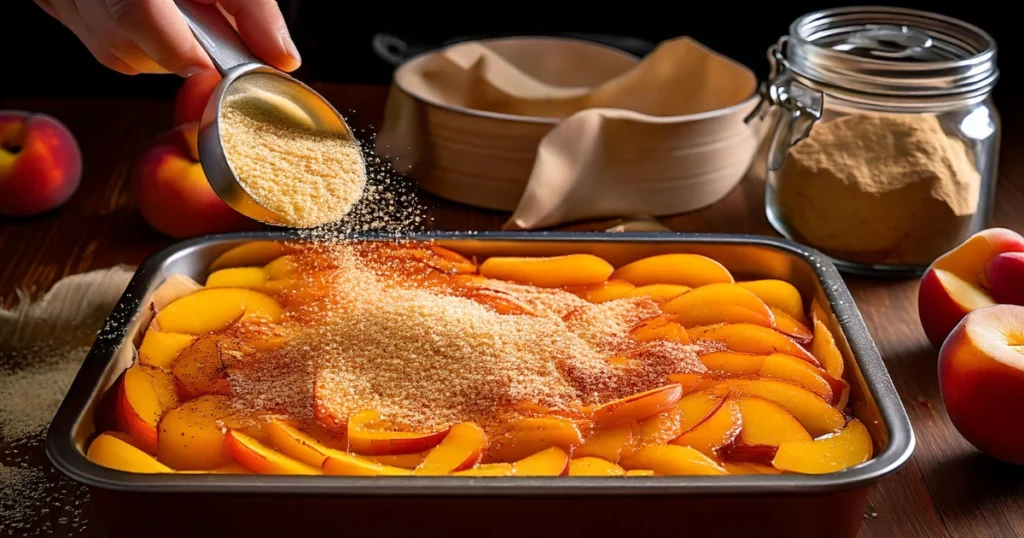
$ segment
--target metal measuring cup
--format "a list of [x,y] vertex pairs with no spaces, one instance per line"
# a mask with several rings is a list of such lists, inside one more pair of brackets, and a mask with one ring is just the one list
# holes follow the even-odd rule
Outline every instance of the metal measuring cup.
[[317,92],[283,72],[262,63],[251,54],[233,27],[215,5],[205,5],[189,0],[177,0],[176,3],[199,43],[210,57],[223,78],[214,91],[200,121],[198,140],[198,151],[202,167],[209,183],[218,196],[239,213],[268,224],[285,225],[285,220],[278,214],[266,208],[241,183],[226,158],[220,135],[220,114],[225,101],[233,98],[262,99],[262,104],[290,118],[323,132],[353,137],[352,131],[340,114]]

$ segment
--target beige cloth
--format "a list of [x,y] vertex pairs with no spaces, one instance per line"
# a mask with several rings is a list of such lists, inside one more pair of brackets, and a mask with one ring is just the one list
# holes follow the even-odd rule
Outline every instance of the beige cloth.
[[[602,51],[605,67],[577,61],[576,81],[586,78],[585,71],[600,71],[585,85],[552,80],[551,57],[560,51],[514,56],[498,46],[477,42],[458,44],[434,54],[395,75],[398,86],[429,103],[519,117],[506,119],[506,130],[467,115],[459,126],[450,114],[432,116],[410,107],[411,97],[393,96],[376,150],[398,158],[427,189],[444,196],[462,188],[493,189],[496,197],[517,196],[514,213],[505,228],[535,229],[577,221],[643,213],[659,216],[694,210],[721,199],[738,183],[751,163],[759,141],[758,127],[742,121],[755,104],[756,77],[745,67],[711,51],[688,37],[665,41],[642,61],[623,64],[622,58]],[[490,174],[482,162],[475,171],[464,165],[466,160],[482,160],[480,147],[491,154],[493,168],[529,170],[528,177],[516,178],[500,171]],[[483,206],[499,208],[506,205],[501,199]],[[527,143],[535,144],[530,154],[519,150]],[[532,128],[519,121],[534,117]],[[465,137],[476,127],[478,136]],[[532,159],[523,166],[516,159]]]

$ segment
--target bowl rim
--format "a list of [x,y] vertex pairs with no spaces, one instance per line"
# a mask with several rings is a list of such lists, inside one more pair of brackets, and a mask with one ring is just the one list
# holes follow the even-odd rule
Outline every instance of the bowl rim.
[[[461,42],[436,49],[425,51],[410,57],[394,70],[392,85],[416,101],[454,113],[494,120],[533,124],[556,125],[571,117],[556,118],[516,115],[468,108],[444,103],[428,98],[410,90],[402,81],[402,74],[427,57],[449,47],[465,43]],[[693,114],[670,116],[655,116],[626,109],[604,107],[585,109],[586,110],[613,111],[631,116],[638,120],[655,124],[683,123],[705,120],[729,115],[748,106],[760,98],[756,74],[748,66],[735,62],[754,77],[754,86],[749,96],[740,102],[730,106]],[[505,36],[471,41],[478,43],[511,40],[535,40],[566,41],[590,44],[632,58],[640,58],[632,54],[604,44],[581,39],[558,36]]]

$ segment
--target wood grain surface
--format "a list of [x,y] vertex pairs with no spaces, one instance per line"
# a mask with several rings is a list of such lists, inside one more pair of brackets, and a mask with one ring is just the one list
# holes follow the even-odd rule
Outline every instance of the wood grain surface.
[[[862,532],[863,537],[999,537],[1024,536],[1024,469],[1005,465],[977,452],[957,434],[943,410],[937,383],[936,353],[923,334],[916,311],[917,280],[890,281],[847,276],[846,281],[887,364],[915,428],[918,442],[914,457],[905,467],[873,488]],[[39,294],[65,275],[121,263],[134,264],[172,241],[150,230],[134,208],[129,181],[134,161],[155,136],[171,127],[170,102],[135,100],[0,100],[0,107],[48,113],[66,123],[77,136],[85,158],[82,186],[65,206],[49,214],[29,219],[0,220],[0,304],[12,305],[17,287]],[[763,215],[763,182],[750,176],[721,202],[705,210],[662,220],[674,230],[774,234]],[[1024,154],[1017,148],[1024,147],[1024,102],[1010,102],[1001,109],[1004,126],[997,200],[992,224],[1024,232]],[[360,129],[378,125],[383,112],[387,88],[375,86],[323,86],[319,87]],[[430,208],[433,228],[448,230],[497,230],[508,215],[455,205],[424,195],[421,200]],[[52,474],[55,504],[38,518],[52,536],[94,536],[96,531],[87,523],[72,524],[64,517],[77,496],[70,484]],[[49,467],[39,445],[27,459],[37,466]],[[5,535],[39,535],[31,531],[0,531]],[[89,518],[88,505],[81,517]]]

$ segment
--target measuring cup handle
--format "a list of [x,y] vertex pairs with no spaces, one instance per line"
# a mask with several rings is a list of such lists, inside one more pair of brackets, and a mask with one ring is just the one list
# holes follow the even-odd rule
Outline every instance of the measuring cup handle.
[[250,53],[238,34],[229,22],[214,4],[201,4],[192,0],[176,0],[176,4],[199,43],[209,56],[220,73],[224,75],[233,68],[244,64],[263,63]]

